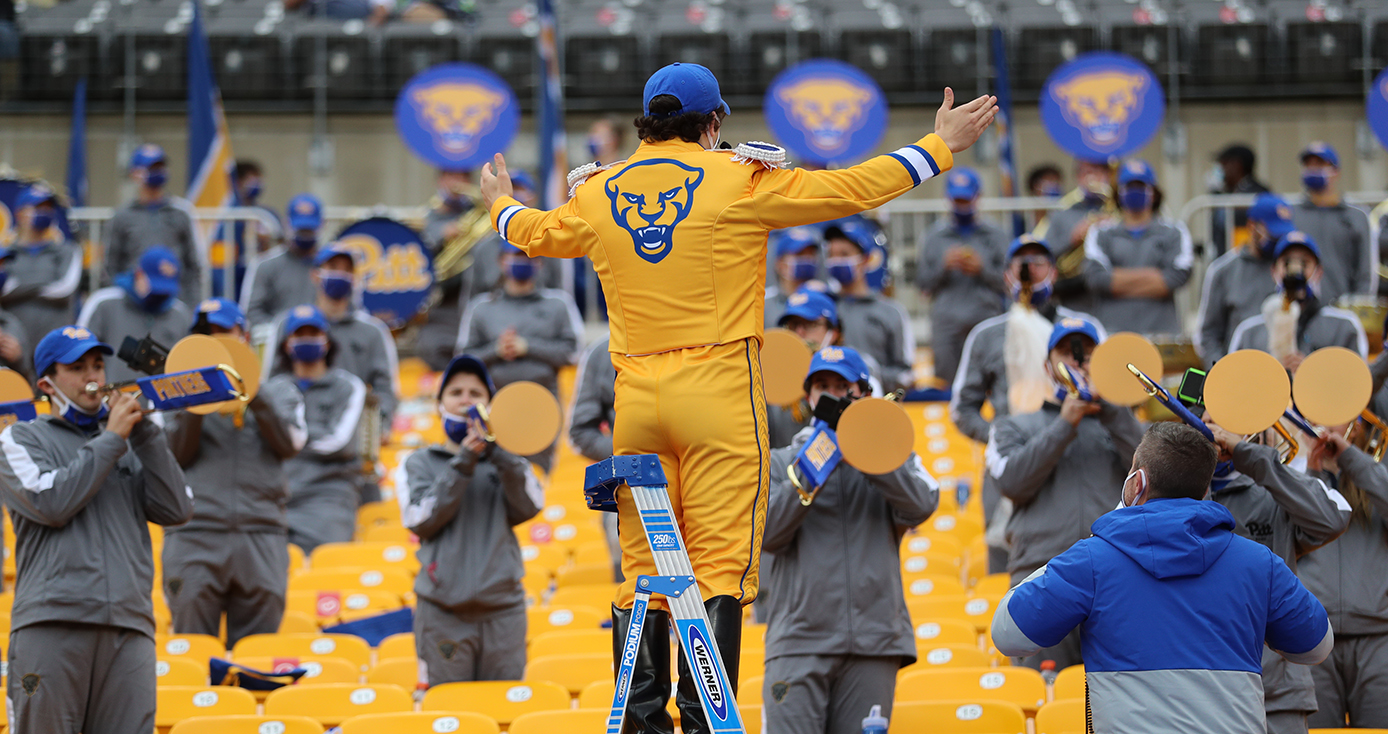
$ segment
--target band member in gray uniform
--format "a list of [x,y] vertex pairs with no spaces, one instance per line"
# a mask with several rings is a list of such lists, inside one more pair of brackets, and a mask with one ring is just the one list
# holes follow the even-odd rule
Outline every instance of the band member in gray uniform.
[[[147,336],[168,349],[185,335],[193,317],[191,309],[180,299],[179,262],[171,251],[162,247],[149,247],[140,257],[138,265],[133,271],[117,276],[115,286],[98,290],[89,297],[78,317],[77,324],[92,331],[99,338],[118,345],[127,337],[142,339]],[[121,360],[111,360],[105,368],[111,382],[123,382],[141,376]]]
[[85,391],[87,383],[107,384],[103,361],[113,350],[84,328],[67,325],[44,336],[34,353],[38,389],[52,400],[52,413],[31,422],[14,423],[0,434],[0,488],[15,528],[17,573],[8,652],[7,706],[11,733],[81,732],[92,734],[118,734],[154,731],[156,698],[156,650],[152,592],[154,569],[148,523],[170,526],[187,522],[193,515],[193,496],[161,430],[145,417],[134,395],[115,392],[108,408],[101,394]]
[[[615,419],[615,386],[616,372],[611,360],[608,335],[600,340],[590,345],[580,360],[570,412],[568,435],[570,444],[575,451],[590,461],[597,462],[613,455],[613,426]],[[620,566],[621,553],[616,513],[601,513],[603,526],[614,571],[614,579],[620,582],[623,577]]]
[[[195,495],[195,515],[190,523],[168,532],[163,549],[163,582],[176,633],[218,636],[222,614],[226,615],[226,641],[229,649],[245,635],[277,632],[284,613],[288,570],[287,507],[289,492],[283,464],[303,447],[307,437],[303,396],[289,381],[271,381],[233,413],[215,412],[204,416],[185,411],[177,413],[167,427],[170,445]],[[248,341],[247,323],[236,304],[226,299],[207,299],[200,304],[191,332],[203,334],[228,334],[242,341]]]
[[1234,331],[1244,320],[1259,314],[1264,301],[1277,290],[1271,276],[1275,249],[1279,240],[1294,230],[1290,206],[1277,195],[1261,193],[1247,212],[1249,239],[1248,245],[1230,250],[1216,259],[1206,271],[1197,321],[1199,330],[1195,345],[1207,366],[1211,366],[1226,354]]
[[352,541],[363,476],[358,441],[358,429],[364,407],[367,387],[360,379],[343,369],[333,366],[340,349],[323,314],[307,303],[290,309],[286,323],[286,335],[277,349],[290,364],[293,372],[276,375],[264,386],[267,390],[297,389],[303,396],[307,437],[302,449],[283,463],[290,493],[287,509],[290,543],[299,545],[308,556],[320,543]]
[[1088,289],[1095,299],[1095,314],[1110,332],[1129,331],[1145,334],[1179,334],[1183,332],[1173,293],[1188,281],[1195,260],[1190,234],[1183,223],[1170,221],[1154,216],[1162,201],[1152,167],[1143,160],[1131,159],[1121,166],[1118,179],[1121,220],[1110,225],[1089,228],[1085,243],[1085,277]]
[[788,298],[804,286],[817,278],[820,264],[820,233],[816,228],[807,226],[790,228],[773,232],[768,238],[768,251],[774,252],[774,258],[768,258],[774,269],[767,282],[764,318],[767,327],[777,326],[785,310]]
[[[811,350],[816,351],[822,348],[841,345],[841,334],[836,304],[829,296],[816,290],[802,288],[790,295],[786,301],[785,308],[776,325],[791,331],[804,340]],[[767,405],[769,446],[774,449],[790,445],[794,437],[811,422],[813,410],[807,399],[803,397],[792,405]],[[878,394],[881,389],[877,379],[870,377],[870,382],[876,385]],[[873,367],[869,363],[868,372],[871,377]],[[868,394],[874,394],[870,388]]]
[[914,384],[913,366],[915,358],[916,344],[909,317],[902,306],[892,299],[870,290],[866,277],[869,255],[873,245],[874,233],[866,226],[847,218],[825,228],[826,253],[826,271],[841,287],[837,309],[842,329],[844,345],[855,349],[866,360],[878,366],[883,389],[888,392],[903,389],[910,390]]
[[[20,372],[28,380],[34,379],[29,356],[29,333],[20,317],[0,307],[0,366]],[[2,290],[15,256],[14,250],[0,246],[0,290]]]
[[[1351,518],[1351,508],[1340,493],[1320,480],[1281,464],[1276,448],[1252,443],[1210,422],[1207,414],[1206,421],[1223,451],[1211,482],[1211,499],[1226,507],[1237,523],[1235,533],[1265,545],[1295,573],[1298,569],[1298,558],[1337,539],[1345,530]],[[1308,716],[1318,708],[1311,668],[1290,662],[1265,645],[1262,654],[1262,678],[1268,734],[1306,734]]]
[[248,269],[245,276],[240,306],[251,324],[258,326],[271,323],[291,307],[301,304],[314,302],[318,292],[311,275],[319,242],[319,232],[322,226],[322,205],[318,198],[307,192],[290,198],[286,210],[291,234],[284,246],[275,248],[261,255]]
[[205,262],[193,230],[188,201],[177,203],[166,194],[168,168],[165,153],[159,145],[145,144],[135,150],[128,171],[137,188],[137,198],[125,207],[119,209],[102,230],[105,237],[103,284],[108,284],[121,274],[133,268],[145,250],[156,245],[173,251],[180,265],[181,289],[187,298],[196,299],[202,295],[202,272]]
[[1325,304],[1334,304],[1342,295],[1359,294],[1372,296],[1377,294],[1379,252],[1372,239],[1370,222],[1367,213],[1345,201],[1339,187],[1340,163],[1337,152],[1326,143],[1317,141],[1309,144],[1299,155],[1302,168],[1302,182],[1306,191],[1305,199],[1293,208],[1293,218],[1297,229],[1304,232],[1318,243],[1322,251],[1325,274],[1321,298]]
[[414,589],[418,598],[414,630],[422,683],[433,685],[461,681],[520,679],[524,671],[527,618],[521,579],[525,570],[513,527],[536,516],[544,504],[543,492],[528,462],[485,440],[487,427],[468,415],[470,406],[488,405],[495,390],[483,361],[461,354],[450,362],[442,377],[438,400],[447,442],[415,451],[405,460],[406,492],[402,522],[422,540],[418,554],[421,566]]
[[[817,734],[858,731],[865,713],[877,703],[889,717],[899,669],[916,661],[916,646],[901,587],[899,547],[905,532],[925,521],[938,506],[938,486],[914,453],[896,471],[869,476],[840,461],[808,506],[787,478],[787,470],[812,433],[808,427],[787,447],[771,451],[772,472],[763,549],[773,553],[766,575],[766,594],[776,602],[769,606],[763,698],[766,730],[788,734]],[[807,378],[810,404],[825,397],[857,399],[869,393],[866,364],[852,348],[829,347],[815,354]]]
[[8,278],[0,292],[0,305],[23,320],[30,334],[39,337],[72,321],[75,310],[75,300],[82,273],[82,252],[79,244],[66,239],[56,223],[59,202],[55,193],[44,184],[34,184],[22,193],[16,201],[15,216],[18,234],[12,249],[14,257],[7,265]]
[[930,231],[922,241],[917,269],[917,285],[931,301],[931,342],[937,378],[949,384],[954,381],[968,333],[980,322],[1003,311],[1003,275],[1009,238],[997,224],[980,217],[977,210],[981,184],[977,173],[967,168],[956,168],[946,175],[946,196],[953,202],[950,214]]

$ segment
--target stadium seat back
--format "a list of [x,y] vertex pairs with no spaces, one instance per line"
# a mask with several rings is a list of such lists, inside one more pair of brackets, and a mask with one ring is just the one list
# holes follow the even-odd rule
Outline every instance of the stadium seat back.
[[379,567],[384,566],[398,568],[414,575],[419,569],[420,565],[416,555],[416,548],[407,543],[375,542],[347,542],[345,543],[326,543],[315,548],[309,559],[309,566],[314,569],[365,567]]
[[278,632],[282,634],[317,634],[320,629],[318,623],[313,615],[298,610],[286,610],[279,627]]
[[935,553],[956,558],[962,558],[964,551],[964,546],[959,539],[948,535],[928,535],[912,533],[904,537],[900,549],[900,557],[905,557],[929,553]]
[[936,596],[954,596],[965,595],[965,590],[956,570],[947,575],[942,575],[937,572],[927,571],[923,573],[903,573],[902,580],[903,592],[907,600],[919,597]]
[[600,709],[578,709],[535,712],[522,715],[512,722],[508,730],[509,734],[555,734],[559,732],[600,732],[605,731],[610,708]]
[[382,640],[376,649],[378,660],[417,656],[417,649],[413,633],[407,633],[394,634]]
[[998,600],[993,598],[957,596],[924,596],[908,598],[907,607],[912,620],[956,619],[971,623],[979,634],[985,633],[989,628]]
[[1002,598],[1011,587],[1011,576],[1005,572],[985,575],[968,591],[973,596],[993,597]]
[[312,717],[327,727],[340,725],[344,720],[363,714],[407,712],[413,710],[413,701],[409,693],[397,686],[372,684],[326,684],[314,686],[290,686],[274,690],[265,700],[266,715],[296,715]]
[[941,645],[960,645],[977,647],[979,638],[978,632],[971,623],[956,619],[913,619],[913,629],[919,656],[923,655],[930,650]]
[[573,548],[572,561],[575,566],[605,564],[611,569],[613,560],[610,548],[605,540],[599,541],[588,541]]
[[490,717],[505,727],[522,715],[533,712],[568,709],[571,703],[571,696],[568,690],[559,684],[546,681],[523,682],[519,681],[478,681],[441,684],[430,688],[426,693],[421,705],[422,711],[473,711]]
[[226,647],[221,640],[208,635],[196,634],[167,635],[162,634],[155,634],[157,656],[165,658],[182,657],[201,662],[204,666],[213,657],[226,658]]
[[252,715],[256,713],[256,702],[251,693],[241,688],[220,686],[157,686],[156,691],[156,726],[162,730],[171,727],[181,721],[195,717],[235,714]]
[[571,562],[568,553],[561,547],[549,544],[537,545],[522,539],[521,544],[522,559],[528,570],[533,567],[546,569],[548,574],[552,576],[561,568],[566,566]]
[[553,655],[531,658],[527,665],[524,678],[528,681],[551,681],[559,684],[567,689],[571,696],[576,696],[589,684],[597,680],[612,679],[614,675],[612,660],[612,652],[592,653]]
[[613,583],[572,585],[561,588],[556,588],[548,603],[548,607],[565,607],[582,606],[602,610],[609,609],[616,596],[617,584]]
[[452,734],[498,734],[500,729],[496,721],[480,713],[460,712],[413,712],[360,715],[347,720],[341,725],[341,734],[436,734],[440,732],[448,732]]
[[1084,666],[1080,665],[1072,665],[1060,670],[1053,684],[1051,699],[1056,700],[1076,698],[1081,699],[1085,698],[1086,692],[1086,682]]
[[1040,708],[1035,719],[1036,734],[1068,734],[1086,731],[1086,721],[1085,700],[1081,698],[1055,699]]
[[763,691],[764,685],[764,677],[760,675],[754,676],[743,676],[739,683],[737,690],[737,702],[740,709],[746,705],[761,705],[764,701]]
[[367,674],[365,682],[396,685],[408,691],[415,690],[419,682],[419,664],[418,659],[412,656],[407,658],[389,658],[379,659]]
[[204,686],[208,684],[209,669],[207,665],[189,657],[159,657],[156,662],[156,686]]
[[183,720],[173,727],[169,734],[322,734],[324,727],[312,718],[293,716],[264,716],[251,714],[246,715],[208,716]]
[[311,567],[300,571],[290,577],[288,587],[290,591],[305,590],[321,590],[363,589],[385,591],[402,596],[412,589],[414,581],[412,574],[400,568],[382,562],[378,564],[352,567],[318,568]]
[[[610,707],[615,693],[615,683],[609,679],[605,681],[596,681],[583,688],[578,697],[578,708],[584,709]],[[739,695],[739,704],[742,699]]]
[[545,632],[533,637],[528,648],[528,657],[533,658],[555,655],[603,653],[610,655],[613,643],[611,630],[590,629],[588,630],[562,630]]
[[556,573],[556,588],[563,588],[567,586],[600,584],[611,583],[614,577],[613,568],[610,562],[593,564],[573,565],[562,568]]
[[297,658],[306,659],[328,657],[337,657],[345,659],[357,666],[363,674],[368,668],[371,660],[371,649],[363,639],[354,635],[334,634],[258,634],[245,637],[238,641],[233,652],[235,661],[245,657]]
[[1026,717],[1020,707],[1005,702],[960,700],[947,702],[899,703],[894,705],[889,730],[892,734],[916,734],[920,732],[930,732],[934,734],[1026,734]]
[[939,645],[923,649],[918,646],[918,660],[913,665],[903,668],[897,679],[909,672],[940,667],[954,668],[981,667],[989,667],[992,659],[975,645]]
[[997,700],[1016,704],[1031,716],[1047,701],[1046,685],[1039,673],[1029,668],[1016,667],[996,668],[985,667],[916,670],[901,677],[897,683],[896,700],[902,702],[918,702],[964,700]]
[[532,639],[548,631],[567,630],[591,630],[600,629],[602,622],[610,617],[610,613],[605,613],[609,607],[600,607],[557,605],[551,604],[543,607],[532,607],[527,610],[528,624],[528,634]]

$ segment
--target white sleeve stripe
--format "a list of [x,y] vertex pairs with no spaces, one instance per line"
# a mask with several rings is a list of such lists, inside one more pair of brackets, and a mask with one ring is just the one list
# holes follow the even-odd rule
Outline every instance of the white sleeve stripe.
[[106,301],[122,297],[124,292],[118,287],[107,287],[99,290],[91,294],[84,305],[78,317],[76,325],[86,328],[89,324],[98,306]]
[[961,357],[957,369],[955,378],[951,386],[951,395],[948,407],[949,413],[953,422],[958,423],[960,394],[970,367],[971,353],[976,337],[980,331],[991,326],[1001,320],[1006,321],[1006,314],[997,317],[993,317],[980,323],[970,330],[963,345]]
[[539,482],[529,462],[526,462],[525,473],[525,491],[530,500],[538,507],[544,508],[545,504],[544,491]]
[[1093,260],[1100,264],[1106,270],[1112,271],[1113,267],[1109,258],[1098,243],[1098,236],[1102,228],[1098,226],[1091,226],[1088,231],[1083,245],[1086,258]]
[[55,471],[42,473],[26,449],[14,440],[10,428],[6,428],[0,435],[0,445],[3,449],[6,460],[24,488],[30,492],[39,493],[52,487],[55,479]]
[[571,362],[578,360],[585,353],[584,344],[585,331],[582,318],[573,296],[566,291],[559,289],[543,289],[544,294],[559,301],[564,304],[570,325],[574,332],[576,347],[575,352],[570,357]]
[[1256,326],[1263,324],[1264,320],[1263,315],[1255,315],[1246,319],[1237,326],[1231,336],[1228,351],[1232,353],[1243,348],[1242,343],[1244,335],[1248,330]]
[[498,224],[497,228],[503,239],[509,242],[507,235],[507,229],[512,216],[526,208],[518,204],[505,208],[498,218]]
[[1336,509],[1342,512],[1352,512],[1352,509],[1343,495],[1337,489],[1333,489],[1324,484],[1320,479],[1315,479],[1316,482],[1335,505]]
[[996,479],[1000,478],[1004,474],[1009,458],[1001,456],[996,447],[993,434],[995,428],[990,428],[989,440],[985,448],[985,466],[989,474]]
[[301,400],[296,407],[294,415],[294,420],[286,426],[288,432],[291,439],[291,443],[297,452],[302,450],[307,442],[306,417],[306,406]]
[[938,167],[924,150],[916,146],[907,146],[894,151],[891,155],[909,165],[907,170],[913,174],[913,180],[917,185],[935,176],[938,172]]
[[309,446],[311,450],[323,454],[330,454],[342,450],[354,439],[362,415],[366,393],[366,384],[352,375],[351,380],[353,390],[344,411],[332,433],[319,439]]
[[1174,225],[1178,232],[1180,239],[1180,249],[1178,255],[1173,263],[1174,267],[1181,270],[1188,270],[1192,269],[1194,262],[1194,255],[1191,235],[1184,222],[1177,221]]
[[82,270],[82,259],[80,253],[74,251],[71,255],[68,267],[62,278],[49,284],[41,289],[41,296],[49,298],[64,298],[73,294],[78,286]]

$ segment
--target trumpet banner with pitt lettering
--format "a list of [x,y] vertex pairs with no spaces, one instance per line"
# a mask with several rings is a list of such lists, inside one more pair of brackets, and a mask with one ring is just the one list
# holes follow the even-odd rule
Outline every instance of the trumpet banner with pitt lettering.
[[857,161],[872,153],[887,128],[888,109],[885,97],[879,85],[863,71],[845,62],[827,59],[815,59],[796,64],[780,73],[768,88],[764,101],[764,117],[776,140],[800,160],[823,164]]
[[375,217],[353,223],[341,231],[337,238],[338,246],[352,250],[356,263],[356,276],[364,307],[392,328],[400,328],[418,313],[426,310],[434,280],[433,260],[430,252],[416,232],[404,224],[385,217]]
[[414,76],[401,90],[395,103],[395,121],[398,134],[411,151],[430,164],[448,170],[476,168],[509,146],[518,127],[520,114],[519,105],[514,93],[507,83],[488,69],[469,63],[450,63],[436,66]]
[[1144,146],[1161,128],[1165,111],[1164,92],[1157,78],[1145,64],[1125,54],[1109,52],[1091,52],[1080,55],[1057,68],[1046,81],[1040,100],[1040,115],[1047,133],[1060,148],[1082,160],[1099,161],[1130,155]]
[[1374,80],[1367,97],[1366,111],[1369,124],[1381,145],[1388,149],[1388,69],[1384,69]]
[[[0,245],[9,246],[13,244],[17,236],[17,226],[14,214],[14,207],[17,197],[34,182],[11,179],[0,179]],[[55,225],[64,239],[70,239],[72,234],[65,207],[58,207],[55,216]]]

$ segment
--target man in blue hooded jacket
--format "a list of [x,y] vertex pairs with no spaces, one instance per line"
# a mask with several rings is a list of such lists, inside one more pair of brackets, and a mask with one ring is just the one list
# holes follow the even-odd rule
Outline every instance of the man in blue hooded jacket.
[[1178,423],[1153,424],[1137,449],[1123,489],[1123,507],[1102,517],[1091,526],[1095,536],[1081,541],[1024,580],[1005,597],[993,619],[992,638],[1000,653],[1023,656],[1055,643],[1079,626],[1094,730],[1120,734],[1155,731],[1260,732],[1265,729],[1261,651],[1264,643],[1292,662],[1315,666],[1328,656],[1334,641],[1325,608],[1305,589],[1282,560],[1263,545],[1234,535],[1235,520],[1225,507],[1204,501],[1217,460],[1217,449],[1199,432]]

